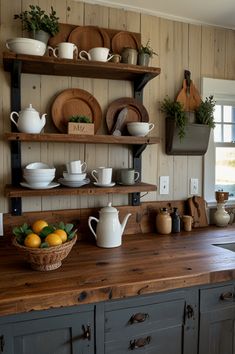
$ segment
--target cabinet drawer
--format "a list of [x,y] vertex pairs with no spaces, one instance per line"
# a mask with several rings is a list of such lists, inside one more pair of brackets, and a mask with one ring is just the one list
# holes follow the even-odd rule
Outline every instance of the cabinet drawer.
[[117,339],[118,338],[122,339],[124,334],[130,336],[141,334],[144,332],[149,332],[154,331],[161,328],[172,327],[182,323],[184,308],[185,301],[182,299],[171,301],[172,302],[155,303],[143,306],[132,307],[110,311],[105,312],[105,341],[109,341],[113,338]]
[[201,312],[207,312],[208,310],[234,306],[235,308],[235,288],[233,283],[227,285],[210,288],[200,290],[200,304]]
[[182,325],[176,326],[165,329],[156,331],[144,332],[138,335],[134,336],[129,336],[125,335],[119,340],[115,340],[105,343],[105,354],[127,354],[133,351],[133,352],[149,354],[178,354],[182,353],[182,340],[183,336],[182,331]]

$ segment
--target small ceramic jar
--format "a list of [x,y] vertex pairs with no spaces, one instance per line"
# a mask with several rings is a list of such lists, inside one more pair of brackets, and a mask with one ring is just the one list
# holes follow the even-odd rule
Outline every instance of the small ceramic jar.
[[157,232],[161,234],[170,234],[172,230],[172,220],[170,215],[166,208],[162,208],[158,214],[157,215],[156,220],[156,224]]

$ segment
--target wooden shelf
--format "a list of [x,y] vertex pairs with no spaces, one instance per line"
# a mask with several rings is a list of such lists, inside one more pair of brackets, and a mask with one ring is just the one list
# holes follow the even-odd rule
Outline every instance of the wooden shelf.
[[160,141],[160,139],[156,137],[144,137],[124,136],[102,135],[81,135],[59,134],[51,134],[47,133],[37,134],[15,133],[8,132],[4,134],[6,139],[10,141],[22,141],[28,142],[26,141],[41,142],[56,142],[77,143],[100,144],[124,144],[133,145],[158,144]]
[[20,67],[21,73],[26,73],[48,75],[66,76],[109,79],[116,80],[126,80],[133,81],[135,85],[135,90],[138,91],[142,89],[148,81],[159,75],[161,70],[160,68],[139,66],[140,65],[131,65],[122,63],[102,62],[92,61],[74,60],[55,58],[56,57],[43,56],[21,55],[9,52],[3,52],[3,59],[4,71],[13,72],[13,66],[16,61],[21,62]]
[[5,196],[11,198],[27,197],[36,196],[48,196],[71,195],[91,195],[118,194],[126,194],[138,192],[148,192],[157,190],[157,186],[155,185],[139,182],[134,185],[130,186],[115,185],[114,187],[96,187],[91,184],[87,185],[77,188],[64,187],[62,186],[51,189],[43,189],[37,190],[29,189],[21,187],[15,187],[11,185],[6,185],[5,190]]

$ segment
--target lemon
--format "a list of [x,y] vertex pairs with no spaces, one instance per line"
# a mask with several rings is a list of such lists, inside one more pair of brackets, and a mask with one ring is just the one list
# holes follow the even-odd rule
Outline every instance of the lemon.
[[45,239],[45,242],[48,243],[49,246],[55,246],[60,245],[62,244],[62,240],[60,236],[59,235],[55,233],[51,233],[50,235],[49,233]]
[[33,229],[34,233],[39,234],[42,230],[44,227],[48,226],[48,223],[46,221],[42,220],[39,220],[35,221],[32,225],[32,231]]
[[65,242],[67,241],[67,233],[62,229],[57,229],[52,233],[54,233],[60,236],[63,244]]
[[39,248],[41,244],[41,239],[38,235],[34,233],[31,233],[27,235],[24,241],[24,245],[27,247],[34,248]]

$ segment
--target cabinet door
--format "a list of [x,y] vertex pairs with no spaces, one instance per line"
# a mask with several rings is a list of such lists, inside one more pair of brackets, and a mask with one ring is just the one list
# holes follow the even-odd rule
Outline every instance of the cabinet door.
[[188,305],[183,291],[176,294],[166,293],[160,296],[137,298],[130,300],[121,301],[113,306],[106,306],[105,317],[104,354],[121,354],[130,353],[131,350],[135,350],[139,353],[154,354],[196,354],[197,350],[196,343],[196,328],[193,324],[194,320],[194,313],[187,318],[185,311]]
[[233,284],[225,286],[202,290],[201,289],[200,314],[199,343],[199,354],[235,354],[235,303],[233,298],[234,290]]
[[0,353],[9,354],[81,354],[90,354],[94,353],[94,329],[93,312],[84,312],[74,314],[21,321],[0,326],[0,339],[3,339],[2,352],[0,346]]

